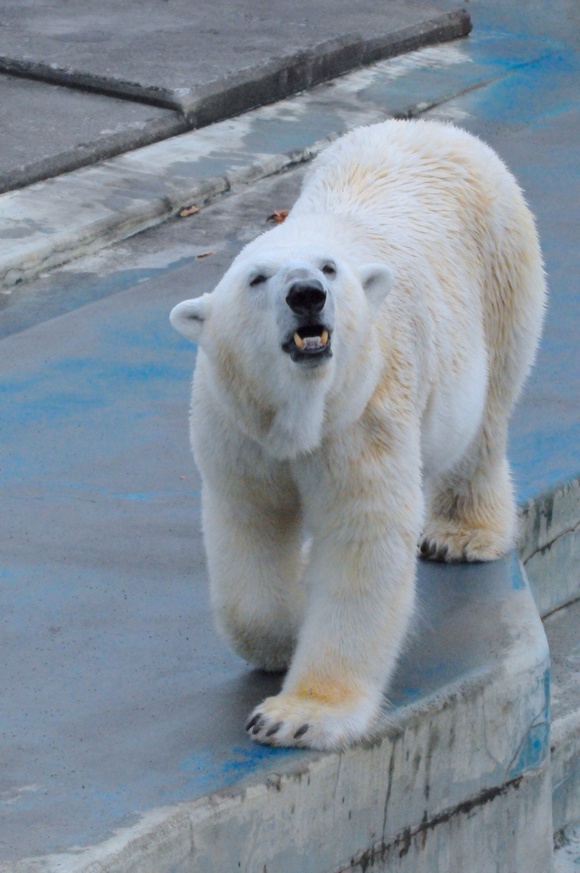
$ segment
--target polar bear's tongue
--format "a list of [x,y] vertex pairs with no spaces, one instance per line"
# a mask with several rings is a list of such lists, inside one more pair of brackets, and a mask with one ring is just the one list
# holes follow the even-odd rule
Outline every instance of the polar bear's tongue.
[[328,331],[324,328],[320,335],[308,336],[302,337],[296,332],[293,338],[296,345],[300,350],[309,350],[324,347],[328,341]]

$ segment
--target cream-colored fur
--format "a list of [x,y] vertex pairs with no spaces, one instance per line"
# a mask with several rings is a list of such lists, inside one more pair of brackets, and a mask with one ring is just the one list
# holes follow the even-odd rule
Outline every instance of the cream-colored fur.
[[[506,456],[507,420],[534,358],[544,308],[544,276],[534,222],[516,182],[492,150],[462,130],[434,123],[390,121],[349,133],[315,160],[296,204],[284,224],[259,237],[244,249],[213,293],[178,305],[172,313],[173,325],[200,345],[194,383],[191,422],[193,448],[203,479],[203,522],[216,624],[243,658],[266,670],[288,669],[281,693],[257,706],[247,728],[254,739],[271,744],[336,748],[371,735],[412,615],[417,542],[425,556],[450,561],[493,560],[514,546],[516,515]],[[319,320],[331,328],[331,355],[294,360],[283,345],[293,331],[289,289],[305,285],[324,288],[325,303]]]

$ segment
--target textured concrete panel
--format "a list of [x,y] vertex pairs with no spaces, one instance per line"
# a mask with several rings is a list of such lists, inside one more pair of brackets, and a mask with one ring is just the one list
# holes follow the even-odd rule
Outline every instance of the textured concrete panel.
[[540,614],[545,615],[580,596],[580,522],[570,518],[573,529],[565,533],[531,556],[525,564],[526,571]]
[[473,871],[479,873],[522,873],[550,873],[552,858],[552,846],[551,821],[549,813],[551,786],[549,768],[544,768],[495,792],[486,792],[436,820],[423,825],[415,831],[405,833],[389,846],[379,845],[342,870],[359,873],[464,873]]
[[554,490],[530,500],[522,507],[520,551],[540,614],[545,615],[580,596],[580,480],[574,477],[569,482],[556,486]]
[[553,808],[554,829],[559,830],[580,820],[580,599],[566,607],[555,612],[543,621],[550,649],[552,668],[552,715],[553,725],[551,738],[552,756]]

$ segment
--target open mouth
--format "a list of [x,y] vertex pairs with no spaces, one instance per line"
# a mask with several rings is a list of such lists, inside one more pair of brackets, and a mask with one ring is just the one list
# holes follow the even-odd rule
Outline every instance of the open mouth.
[[323,325],[306,325],[297,329],[293,334],[283,345],[283,350],[289,354],[294,361],[303,360],[309,358],[324,357],[328,357],[332,356],[330,331]]

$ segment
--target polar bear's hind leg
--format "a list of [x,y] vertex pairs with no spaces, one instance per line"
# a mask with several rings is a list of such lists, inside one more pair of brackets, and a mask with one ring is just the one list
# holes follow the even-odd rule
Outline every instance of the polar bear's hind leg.
[[484,300],[484,330],[489,359],[488,380],[485,411],[479,432],[463,459],[449,472],[426,484],[427,519],[420,545],[422,555],[432,559],[449,561],[487,561],[499,558],[514,546],[517,536],[517,514],[509,468],[506,456],[508,420],[534,359],[542,326],[546,293],[544,270],[533,218],[516,183],[507,171],[503,177],[504,198],[498,197],[500,216],[490,220],[489,239],[486,261],[488,268],[487,282],[482,292]]
[[450,562],[469,561],[467,562],[496,560],[513,547],[517,531],[516,512],[508,465],[505,455],[501,455],[467,475],[466,465],[462,465],[453,473],[432,483],[430,499],[428,500],[429,512],[421,543],[421,552],[424,557]]

